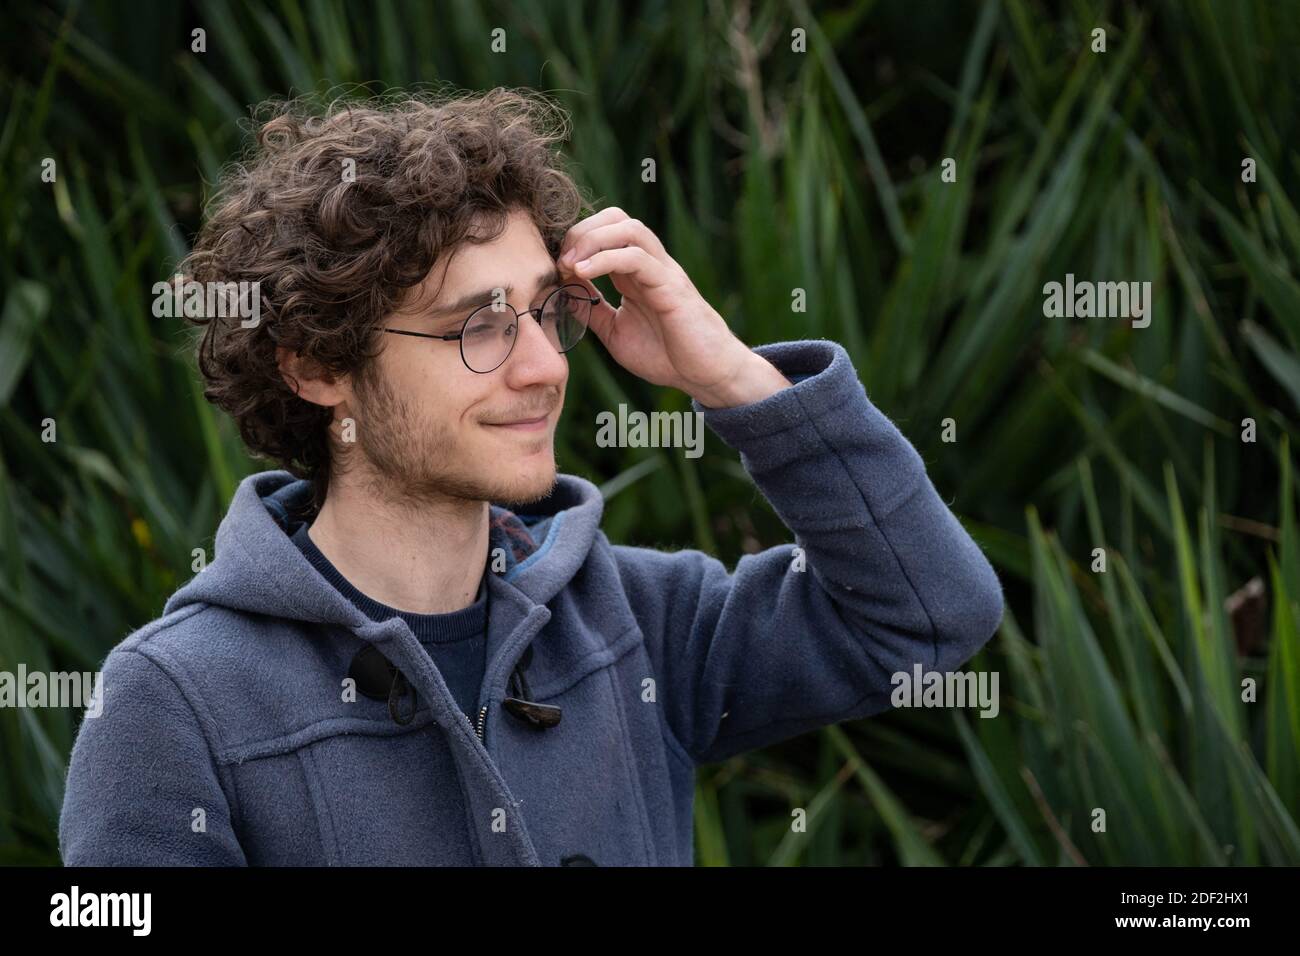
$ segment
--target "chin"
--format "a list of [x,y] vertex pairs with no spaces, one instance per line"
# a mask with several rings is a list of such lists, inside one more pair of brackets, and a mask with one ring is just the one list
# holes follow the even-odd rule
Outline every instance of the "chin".
[[545,498],[550,494],[556,484],[557,470],[553,460],[548,467],[535,469],[522,474],[495,498],[503,504],[515,506],[532,504]]

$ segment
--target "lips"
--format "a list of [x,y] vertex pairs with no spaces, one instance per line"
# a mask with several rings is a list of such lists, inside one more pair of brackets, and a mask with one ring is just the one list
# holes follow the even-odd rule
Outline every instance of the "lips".
[[546,420],[550,415],[550,411],[539,413],[515,416],[494,421],[485,422],[486,424],[503,425],[530,423]]
[[519,417],[506,420],[484,422],[484,424],[496,427],[523,430],[542,429],[548,424],[551,412],[547,412],[529,417]]

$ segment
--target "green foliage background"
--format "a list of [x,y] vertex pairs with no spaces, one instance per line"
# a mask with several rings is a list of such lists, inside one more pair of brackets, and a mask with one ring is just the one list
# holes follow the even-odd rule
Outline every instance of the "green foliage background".
[[[1002,631],[970,666],[1000,672],[1002,713],[900,710],[700,770],[696,853],[701,864],[1083,864],[1300,863],[1300,574],[1291,437],[1300,411],[1299,8],[1295,0],[876,2],[461,2],[23,2],[12,5],[0,72],[6,105],[0,139],[0,670],[95,670],[111,646],[158,614],[167,595],[189,576],[192,548],[207,548],[236,482],[252,470],[230,423],[203,403],[178,321],[151,317],[151,289],[186,252],[208,184],[240,147],[246,107],[271,95],[447,82],[471,89],[518,85],[550,92],[573,116],[569,154],[590,193],[646,221],[746,342],[831,337],[848,347],[870,396],[919,448],[934,482],[1000,570],[1009,605]],[[721,442],[698,460],[652,449],[595,449],[594,413],[608,407],[685,408],[684,397],[627,377],[593,341],[574,356],[560,466],[604,483],[610,537],[635,544],[702,547],[726,558],[786,540],[785,531]],[[78,711],[0,709],[0,863],[57,863],[56,822]],[[1149,329],[1114,320],[1044,319],[1041,286],[1070,272],[1080,279],[1153,281],[1155,308]],[[207,53],[190,52],[192,28],[207,30]],[[957,159],[957,182],[940,182],[942,158]],[[496,27],[506,30],[508,53],[488,52]],[[641,182],[643,158],[656,159],[658,182]],[[807,809],[807,833],[791,830],[792,809]],[[793,288],[807,290],[807,312],[790,310]],[[791,51],[792,29],[806,30],[807,53]],[[1107,30],[1106,52],[1089,49],[1094,28]],[[44,419],[57,421],[57,443],[40,440]],[[1256,161],[1257,182],[1242,182],[1244,157]],[[42,181],[43,159],[57,161],[57,180]],[[1106,573],[1092,570],[1097,547],[1106,548]],[[1254,597],[1227,599],[1255,578]]]

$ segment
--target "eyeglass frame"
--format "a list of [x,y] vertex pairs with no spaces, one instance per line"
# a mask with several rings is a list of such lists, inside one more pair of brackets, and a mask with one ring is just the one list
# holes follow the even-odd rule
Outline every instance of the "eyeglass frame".
[[[470,366],[464,354],[464,338],[465,330],[472,318],[484,309],[498,310],[495,303],[486,303],[472,310],[463,322],[459,332],[448,334],[423,333],[384,327],[383,331],[415,337],[421,337],[445,341],[460,340],[459,350],[463,365],[476,374],[489,374],[500,368],[512,355],[518,336],[514,337],[506,354],[498,364],[492,368],[482,372]],[[516,316],[516,325],[520,324],[524,315],[532,315],[540,326],[542,322],[542,315],[550,301],[557,293],[572,288],[587,289],[579,283],[567,283],[558,287],[546,296],[541,306],[520,311],[515,309],[507,302],[502,304]],[[579,295],[572,298],[587,301],[592,307],[604,299],[597,289],[595,296]],[[564,354],[579,343],[578,342],[566,349],[557,349],[558,354]],[[587,332],[584,326],[583,338]],[[588,328],[591,321],[588,317]]]

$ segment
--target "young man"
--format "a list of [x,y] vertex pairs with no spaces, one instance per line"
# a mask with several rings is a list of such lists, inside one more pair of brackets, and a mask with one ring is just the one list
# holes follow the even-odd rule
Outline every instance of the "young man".
[[[198,356],[209,399],[232,414],[249,449],[286,467],[245,478],[216,534],[215,559],[168,600],[162,616],[118,644],[104,664],[102,715],[83,721],[71,760],[59,837],[66,864],[293,864],[688,865],[693,861],[692,804],[695,766],[888,708],[893,673],[958,668],[994,634],[1003,611],[1000,584],[988,562],[937,494],[915,449],[868,398],[843,348],[825,340],[745,347],[646,226],[611,207],[578,222],[582,199],[551,147],[563,134],[540,99],[501,89],[478,97],[333,108],[317,116],[284,111],[261,127],[258,151],[225,180],[184,271],[195,282],[260,282],[260,322],[207,317]],[[588,480],[557,473],[551,438],[566,394],[566,355],[589,325],[616,362],[647,381],[686,391],[713,431],[735,450],[796,541],[742,558],[732,573],[711,556],[612,545],[600,531],[601,495]],[[590,282],[607,275],[622,296],[614,309]]]

